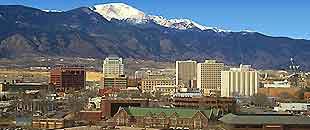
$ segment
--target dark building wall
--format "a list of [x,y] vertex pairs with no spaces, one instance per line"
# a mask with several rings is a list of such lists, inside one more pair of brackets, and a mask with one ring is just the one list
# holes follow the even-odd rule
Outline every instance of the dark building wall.
[[233,112],[237,111],[237,107],[235,99],[231,98],[213,97],[198,97],[193,98],[189,97],[190,98],[179,97],[175,97],[177,98],[173,98],[173,100],[172,104],[177,107],[181,107],[196,108],[221,108],[223,111],[228,112]]
[[86,72],[84,68],[76,67],[63,67],[59,68],[56,68],[52,70],[51,69],[50,78],[50,83],[54,85],[55,85],[57,91],[64,92],[76,91],[85,88],[86,80]]
[[256,124],[255,126],[253,125],[229,125],[231,126],[227,125],[226,124],[225,129],[230,130],[310,130],[310,125],[308,126],[303,126],[287,125],[272,125],[268,124],[270,125],[263,125],[259,126],[261,128],[254,128],[258,126]]
[[92,121],[100,121],[102,117],[102,112],[100,111],[82,111],[79,113],[80,117],[81,120]]
[[101,108],[100,108],[102,112],[102,116],[104,116],[106,118],[112,117],[118,111],[120,107],[130,107],[128,106],[137,107],[148,107],[149,102],[148,100],[144,100],[126,99],[102,99],[101,102]]
[[46,90],[46,91],[48,90],[50,86],[47,84],[38,84],[40,83],[36,84],[27,83],[21,84],[12,84],[6,83],[4,84],[3,85],[3,91],[14,92],[25,92],[27,90]]
[[140,103],[111,103],[111,115],[112,117],[115,113],[116,114],[120,107],[140,107],[143,105]]

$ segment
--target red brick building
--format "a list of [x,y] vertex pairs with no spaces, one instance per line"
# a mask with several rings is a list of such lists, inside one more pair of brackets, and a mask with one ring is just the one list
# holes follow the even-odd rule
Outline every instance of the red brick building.
[[50,73],[50,83],[54,85],[56,87],[56,91],[59,92],[66,92],[77,91],[85,88],[86,80],[86,72],[84,68],[82,67],[57,67],[59,68],[52,69]]

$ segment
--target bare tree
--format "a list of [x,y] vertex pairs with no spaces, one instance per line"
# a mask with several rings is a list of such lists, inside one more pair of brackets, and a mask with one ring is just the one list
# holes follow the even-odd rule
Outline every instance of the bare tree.
[[67,106],[70,112],[75,113],[76,115],[76,113],[81,111],[81,109],[82,111],[85,105],[86,105],[87,99],[80,94],[76,93],[73,93],[68,96]]
[[88,104],[89,98],[96,97],[98,95],[98,91],[95,89],[89,89],[84,91],[71,93],[68,97],[68,107],[70,107],[70,112],[76,113],[82,110],[84,110],[85,106]]
[[257,94],[251,97],[252,104],[253,103],[255,106],[264,107],[272,106],[272,103],[271,102],[266,95],[262,94]]
[[151,93],[146,92],[141,94],[143,95],[142,96],[143,98],[152,99],[153,97]]
[[287,99],[291,99],[292,97],[288,92],[284,92],[282,93],[278,96],[282,99],[287,100]]

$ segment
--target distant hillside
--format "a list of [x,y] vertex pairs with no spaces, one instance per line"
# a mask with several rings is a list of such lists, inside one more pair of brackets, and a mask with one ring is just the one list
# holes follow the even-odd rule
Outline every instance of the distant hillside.
[[151,21],[141,24],[133,24],[125,20],[112,19],[109,21],[92,9],[84,7],[64,12],[47,12],[32,8],[15,5],[8,6],[3,4],[0,8],[0,58],[8,58],[15,59],[23,57],[53,56],[72,57],[86,57],[103,58],[108,55],[112,54],[116,54],[126,58],[148,59],[164,61],[170,61],[193,58],[201,61],[207,58],[215,58],[229,64],[235,65],[240,63],[251,64],[258,68],[284,68],[288,66],[289,60],[292,56],[305,69],[310,70],[310,41],[306,40],[300,40],[283,37],[274,37],[268,36],[255,32],[235,32],[217,31],[213,29],[208,29],[202,30],[198,28],[181,29],[166,27]]

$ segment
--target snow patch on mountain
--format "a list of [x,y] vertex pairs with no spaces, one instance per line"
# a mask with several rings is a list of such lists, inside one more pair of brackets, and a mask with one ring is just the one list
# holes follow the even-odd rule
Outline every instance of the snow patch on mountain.
[[151,22],[153,22],[157,24],[165,27],[183,30],[197,28],[201,30],[212,30],[216,32],[228,32],[225,30],[219,29],[215,27],[208,27],[197,23],[189,19],[167,19],[162,16],[151,15],[147,15],[143,12],[133,7],[123,3],[111,3],[107,4],[96,5],[93,7],[91,7],[92,10],[98,13],[108,20],[114,19],[121,20],[125,20],[133,24],[145,24]]
[[128,5],[123,3],[111,3],[109,4],[95,5],[94,8],[92,8],[94,11],[98,13],[104,17],[108,20],[111,20],[112,18],[120,20],[131,19],[142,19],[146,16],[145,15],[143,12]]

